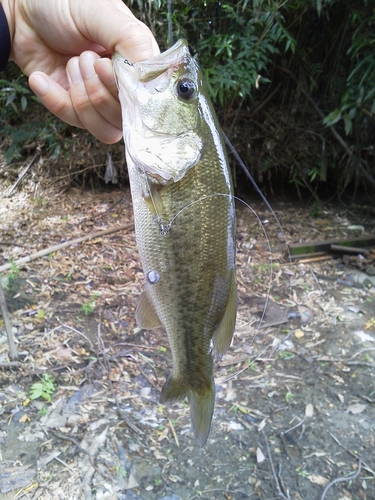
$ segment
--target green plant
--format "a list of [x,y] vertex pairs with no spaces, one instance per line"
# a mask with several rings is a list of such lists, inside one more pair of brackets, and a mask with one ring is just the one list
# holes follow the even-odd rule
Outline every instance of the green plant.
[[14,280],[19,274],[20,272],[20,270],[13,258],[11,258],[9,259],[10,267],[10,271],[9,278]]
[[48,413],[48,411],[46,407],[44,406],[38,411],[38,415],[41,417],[43,417],[47,415]]
[[288,402],[292,400],[294,396],[293,393],[289,392],[287,392],[285,396],[285,401]]
[[346,79],[346,83],[342,93],[340,105],[325,117],[324,124],[328,126],[333,126],[341,120],[343,120],[346,135],[352,133],[356,125],[359,125],[365,116],[375,118],[375,89],[374,85],[375,77],[375,60],[373,56],[375,45],[375,33],[373,28],[375,24],[375,11],[372,9],[366,10],[364,5],[360,7],[352,10],[348,18],[347,25],[347,29],[354,30],[351,39],[351,43],[346,54],[350,57],[348,66],[349,72]]
[[27,86],[27,79],[24,74],[20,74],[17,78],[10,80],[4,79],[0,79],[0,107],[3,108],[2,113],[3,118],[13,116],[17,116],[26,110],[30,99],[37,100],[30,91]]
[[243,99],[251,95],[260,83],[266,83],[270,81],[268,75],[274,54],[279,54],[282,45],[284,52],[295,50],[295,41],[283,25],[283,18],[280,12],[281,2],[258,2],[258,10],[256,14],[246,0],[235,4],[231,2],[221,2],[222,15],[227,20],[222,29],[198,41],[196,47],[208,84],[211,97],[222,106],[229,106],[235,98]]
[[309,475],[308,471],[307,471],[304,469],[303,469],[299,471],[298,474],[300,477],[305,478]]
[[295,355],[295,354],[291,352],[284,350],[280,351],[279,351],[278,355],[280,359],[286,360],[291,359],[296,356]]
[[42,398],[49,402],[50,402],[55,391],[56,390],[54,380],[52,376],[48,374],[42,374],[44,375],[40,378],[40,382],[35,382],[30,388],[30,398],[34,400],[35,399]]
[[[14,159],[19,158],[23,149],[28,145],[36,142],[45,148],[53,160],[63,151],[66,140],[62,133],[69,127],[57,118],[48,114],[27,86],[27,77],[18,70],[16,70],[16,76],[9,80],[0,78],[0,137],[5,136],[4,147],[4,152],[7,163],[9,163]],[[35,114],[39,115],[37,120]],[[40,115],[44,115],[41,120]]]
[[83,313],[87,316],[88,316],[93,313],[95,306],[96,299],[100,296],[99,295],[98,293],[94,293],[92,297],[86,303],[82,304],[81,309]]

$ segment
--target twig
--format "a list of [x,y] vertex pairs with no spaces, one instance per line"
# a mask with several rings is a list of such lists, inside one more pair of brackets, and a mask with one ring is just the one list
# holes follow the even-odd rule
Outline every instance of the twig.
[[7,305],[1,281],[0,282],[0,308],[8,338],[9,345],[10,351],[10,357],[13,361],[18,359],[18,354],[13,335],[12,328],[9,318]]
[[355,458],[360,461],[361,461],[361,464],[365,470],[369,472],[375,477],[375,471],[370,468],[360,457],[349,449],[344,446],[331,432],[330,435],[339,446],[345,450]]
[[365,352],[371,351],[375,350],[375,348],[364,348],[362,349],[361,349],[350,358],[351,359],[352,359]]
[[108,378],[107,381],[113,397],[115,401],[117,409],[121,417],[126,424],[138,434],[144,434],[144,432],[135,425],[124,413],[121,409],[118,400],[116,393],[113,387],[112,381],[110,379],[110,366],[109,359],[105,351],[105,346],[103,340],[101,336],[101,325],[99,322],[98,327],[98,337],[97,335],[98,343],[98,348],[103,357]]
[[267,452],[272,472],[276,485],[276,487],[279,497],[283,499],[284,500],[290,500],[290,497],[288,492],[288,496],[284,495],[284,494],[281,489],[280,482],[275,470],[269,445],[268,440],[263,429],[261,431],[265,441],[267,449]]
[[17,186],[21,181],[28,171],[34,162],[37,157],[39,153],[36,153],[27,166],[19,173],[18,178],[17,180],[9,190],[7,194],[5,196],[9,198]]
[[116,232],[133,227],[134,223],[128,223],[123,225],[107,229],[96,233],[92,233],[88,235],[56,245],[50,247],[37,252],[12,262],[12,264],[5,264],[0,267],[0,273],[10,269],[12,265],[20,265],[40,258],[60,250],[72,246],[70,245],[81,243],[88,240],[93,239]]
[[286,431],[285,431],[281,434],[285,434],[284,435],[288,433],[297,428],[303,424],[306,418],[306,415],[301,421]]
[[90,460],[91,464],[93,464],[93,458],[89,452],[89,451],[84,448],[79,444],[77,440],[72,437],[63,434],[57,431],[50,431],[53,435],[59,439],[60,439],[71,442],[72,443],[76,446],[78,450],[87,455],[88,455]]
[[[91,348],[93,349],[94,347],[90,339],[84,334],[73,327],[61,322],[62,321],[58,318],[56,319],[60,322],[61,326],[66,328],[80,335],[86,339],[89,343]],[[59,328],[61,327],[57,327],[55,329]],[[48,333],[50,333],[49,331]]]
[[361,463],[362,465],[361,459],[359,459],[357,472],[353,474],[354,475],[334,479],[334,480],[327,484],[327,485],[323,491],[323,493],[320,500],[324,500],[325,497],[327,492],[333,485],[338,483],[340,482],[344,482],[353,480],[359,476],[361,469]]
[[13,362],[3,363],[0,363],[0,368],[6,369],[10,369],[14,367],[20,367],[21,365],[21,363],[17,361]]
[[169,419],[169,424],[173,434],[177,447],[179,447],[179,442],[178,437],[177,435],[171,419]]

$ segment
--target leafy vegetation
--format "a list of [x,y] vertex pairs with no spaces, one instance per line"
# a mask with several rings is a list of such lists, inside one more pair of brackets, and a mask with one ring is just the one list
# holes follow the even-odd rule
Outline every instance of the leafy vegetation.
[[46,154],[53,159],[57,158],[62,151],[64,142],[63,133],[67,130],[67,125],[46,112],[41,107],[37,99],[28,88],[27,79],[22,73],[9,79],[0,79],[0,137],[4,138],[4,152],[7,164],[21,157],[24,150],[27,150],[30,146],[35,148],[38,145],[46,149]]
[[[204,71],[221,124],[259,183],[272,190],[287,187],[291,182],[302,200],[307,195],[316,201],[322,187],[327,186],[329,191],[342,192],[348,185],[362,185],[375,191],[375,154],[373,144],[375,133],[375,59],[373,55],[375,44],[375,15],[372,3],[367,0],[240,0],[236,1],[130,0],[126,3],[153,31],[163,51],[178,38],[185,37]],[[26,78],[12,71],[0,83],[0,137],[5,139],[6,158],[9,163],[24,155],[27,144],[36,143],[48,157],[57,158],[69,147],[68,127],[46,113],[42,121],[35,107],[35,99],[27,87]]]
[[41,377],[40,382],[35,382],[30,388],[30,399],[36,399],[41,398],[51,403],[52,397],[56,390],[54,380],[52,376],[46,373]]

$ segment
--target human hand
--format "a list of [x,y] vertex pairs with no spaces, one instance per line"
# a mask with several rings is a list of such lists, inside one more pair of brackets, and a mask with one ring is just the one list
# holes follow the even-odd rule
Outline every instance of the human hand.
[[149,29],[134,16],[121,0],[1,0],[7,18],[11,35],[11,57],[29,78],[29,85],[40,100],[49,110],[65,122],[78,127],[86,128],[96,137],[106,143],[115,143],[122,137],[121,112],[110,59],[103,57],[117,51],[132,62],[148,59],[160,52],[155,40]]

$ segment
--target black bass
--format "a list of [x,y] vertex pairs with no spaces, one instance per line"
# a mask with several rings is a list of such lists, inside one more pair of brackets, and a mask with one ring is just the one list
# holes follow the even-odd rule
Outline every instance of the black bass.
[[147,329],[162,326],[166,329],[173,359],[173,370],[163,386],[160,399],[162,403],[181,399],[187,396],[190,406],[192,428],[197,442],[203,447],[209,434],[214,407],[215,391],[213,372],[213,357],[222,355],[230,345],[235,325],[237,302],[235,271],[235,211],[231,177],[221,131],[198,65],[189,52],[186,41],[180,40],[169,50],[149,60],[133,64],[116,54],[114,58],[114,68],[122,108],[124,137],[135,221],[136,239],[145,276],[145,284],[136,312],[136,318],[140,327]]

